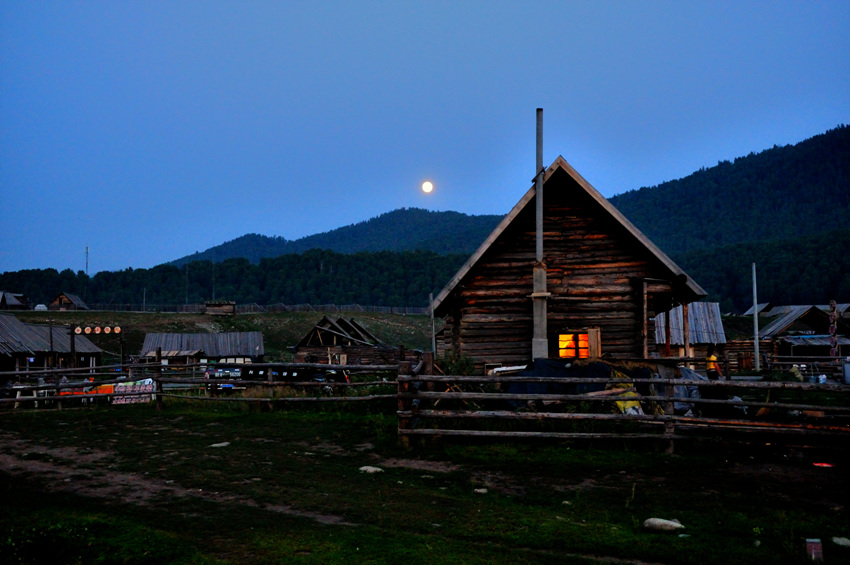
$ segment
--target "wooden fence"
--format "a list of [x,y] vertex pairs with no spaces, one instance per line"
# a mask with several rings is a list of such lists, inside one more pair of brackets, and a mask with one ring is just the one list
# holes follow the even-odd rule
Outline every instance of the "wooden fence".
[[[162,410],[167,400],[247,403],[263,409],[317,403],[396,402],[399,437],[404,445],[416,436],[574,439],[585,438],[652,438],[670,441],[704,435],[742,438],[754,433],[825,439],[830,442],[850,440],[850,386],[838,382],[770,382],[752,379],[715,381],[682,379],[676,367],[659,363],[651,367],[656,378],[561,378],[516,376],[448,376],[415,374],[407,364],[362,366],[295,363],[242,364],[240,378],[204,378],[204,369],[215,365],[161,365],[153,363],[90,368],[0,373],[1,409],[47,408],[60,409],[104,404],[149,403]],[[521,392],[516,386],[545,385],[547,391]]]
[[[578,439],[583,438],[652,438],[671,441],[696,436],[736,435],[738,440],[750,433],[825,437],[827,442],[850,440],[850,387],[839,382],[814,383],[804,382],[768,382],[757,380],[684,380],[674,366],[653,366],[656,378],[567,378],[508,376],[460,376],[400,375],[398,379],[398,433],[404,445],[415,436],[443,437],[540,438]],[[529,385],[548,388],[546,393],[524,393],[515,391]],[[603,389],[582,393],[576,391],[589,388]]]
[[335,402],[357,402],[396,398],[396,381],[399,365],[338,365],[295,363],[259,363],[227,366],[240,369],[240,377],[205,378],[205,370],[217,365],[182,364],[165,366],[153,363],[89,368],[0,373],[0,383],[6,383],[0,390],[0,408],[64,408],[97,404],[122,404],[140,401],[155,403],[157,409],[163,409],[164,399],[251,403],[271,407],[288,403]]

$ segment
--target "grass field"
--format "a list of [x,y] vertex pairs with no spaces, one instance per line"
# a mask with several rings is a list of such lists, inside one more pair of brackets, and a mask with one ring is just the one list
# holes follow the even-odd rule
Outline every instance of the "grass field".
[[[850,492],[847,450],[808,451],[757,444],[679,443],[675,455],[664,454],[662,445],[615,440],[597,444],[538,442],[504,443],[434,442],[403,449],[398,446],[394,402],[346,408],[258,412],[236,403],[205,403],[168,399],[161,413],[148,405],[56,411],[0,411],[0,563],[194,563],[424,563],[651,563],[718,564],[807,563],[806,538],[821,538],[825,563],[850,563],[850,549],[832,542],[833,537],[850,537]],[[672,532],[647,530],[642,523],[651,517],[679,520],[686,528]],[[381,472],[360,471],[365,466],[380,468]]]

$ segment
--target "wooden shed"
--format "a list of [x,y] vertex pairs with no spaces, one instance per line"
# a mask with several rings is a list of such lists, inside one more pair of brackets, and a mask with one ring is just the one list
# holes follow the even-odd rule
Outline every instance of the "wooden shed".
[[388,346],[376,337],[367,329],[352,318],[346,319],[341,317],[334,320],[325,315],[295,347],[293,360],[300,363],[309,362],[347,365],[393,364],[408,358],[408,354],[403,349]]
[[[658,314],[654,320],[655,334],[655,350],[661,357],[705,357],[709,346],[722,346],[727,342],[719,306],[717,302],[694,302],[686,308],[680,305],[674,308],[669,312]],[[668,316],[671,320],[669,331],[667,325]],[[684,335],[686,328],[688,332],[688,340]],[[688,319],[685,324],[686,310]],[[686,352],[686,343],[689,348]]]
[[79,296],[64,292],[53,299],[48,305],[48,309],[61,311],[72,310],[89,310],[89,308],[83,300]]
[[29,302],[25,295],[20,293],[14,293],[6,291],[0,291],[0,310],[30,310]]
[[251,332],[191,333],[147,333],[142,348],[141,357],[148,360],[156,357],[157,348],[161,350],[162,358],[180,363],[197,363],[214,362],[237,363],[262,362],[264,355],[264,345],[262,332],[255,331]]
[[[546,319],[549,358],[580,357],[647,358],[653,339],[649,322],[657,313],[704,298],[706,292],[632,224],[560,156],[545,171],[543,179],[543,247],[547,294]],[[438,337],[437,354],[455,353],[473,359],[479,369],[489,365],[512,365],[528,363],[532,356],[533,320],[532,306],[533,270],[536,260],[536,195],[532,186],[434,300],[434,313],[446,321]]]
[[232,316],[236,314],[236,303],[232,301],[205,301],[204,313],[209,315],[218,316]]
[[70,328],[66,326],[41,324],[30,324],[22,322],[12,315],[0,314],[0,371],[20,371],[42,369],[56,367],[93,367],[101,364],[102,350],[84,336],[73,334]]

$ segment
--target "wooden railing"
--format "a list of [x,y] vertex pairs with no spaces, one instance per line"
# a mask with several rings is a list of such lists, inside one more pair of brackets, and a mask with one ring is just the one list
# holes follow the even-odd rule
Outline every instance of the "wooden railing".
[[[503,376],[456,376],[400,375],[398,379],[398,432],[403,444],[416,436],[522,438],[528,437],[569,439],[590,438],[654,438],[671,441],[699,434],[757,433],[830,436],[850,439],[850,387],[835,381],[825,383],[793,382],[771,382],[751,380],[683,380],[674,367],[654,366],[655,378],[566,378]],[[523,393],[511,392],[512,385],[534,385],[548,388],[547,392]],[[682,392],[699,390],[699,398],[684,397]],[[581,393],[591,386],[600,390]]]
[[[153,401],[158,409],[163,409],[164,399],[174,399],[229,402],[264,403],[269,406],[291,403],[332,402],[353,402],[396,398],[395,382],[399,369],[399,365],[338,365],[295,363],[257,363],[238,366],[242,374],[237,378],[204,378],[205,370],[216,365],[185,364],[165,366],[153,363],[79,369],[61,369],[26,372],[0,372],[0,408],[63,408],[101,404],[136,402],[130,398],[138,397],[137,401]],[[378,394],[375,389],[385,389]]]

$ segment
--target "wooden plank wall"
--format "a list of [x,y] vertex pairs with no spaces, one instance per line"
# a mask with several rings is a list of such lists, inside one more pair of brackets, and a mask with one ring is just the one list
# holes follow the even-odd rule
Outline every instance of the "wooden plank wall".
[[[600,327],[602,352],[615,357],[634,357],[642,355],[643,295],[643,279],[654,279],[655,298],[659,296],[659,279],[669,275],[650,253],[616,222],[606,216],[599,217],[599,207],[591,206],[589,197],[583,192],[571,200],[563,197],[549,197],[556,191],[548,190],[544,226],[544,252],[547,264],[548,306],[548,326],[551,355],[556,353],[556,335],[560,330]],[[438,353],[446,351],[451,345],[459,346],[464,355],[473,358],[478,365],[499,363],[510,365],[530,361],[532,326],[532,269],[535,259],[535,227],[534,206],[527,206],[492,245],[454,291],[452,313],[448,316]],[[660,285],[666,291],[665,305],[669,303],[673,283]],[[654,316],[657,300],[650,298],[649,317]]]

